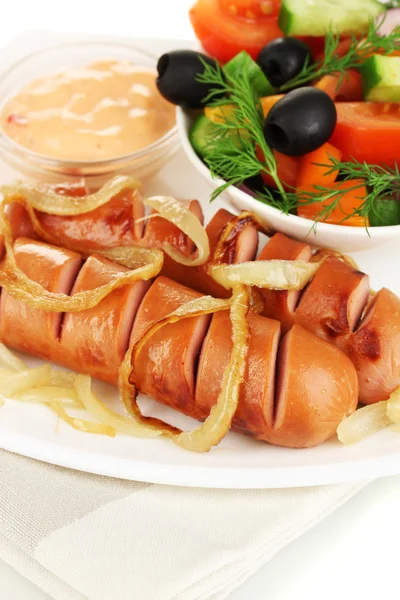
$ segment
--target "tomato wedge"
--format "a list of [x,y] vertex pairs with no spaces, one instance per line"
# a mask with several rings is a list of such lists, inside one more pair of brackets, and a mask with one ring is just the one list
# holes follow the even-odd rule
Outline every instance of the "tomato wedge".
[[400,103],[370,103],[366,102],[356,103],[346,103],[336,103],[337,115],[337,125],[329,142],[342,152],[343,160],[348,161],[354,159],[361,162],[392,167],[400,163]]
[[207,52],[222,63],[226,62],[242,50],[245,50],[255,59],[263,47],[272,40],[283,35],[278,25],[278,17],[281,1],[277,0],[198,0],[189,12],[190,19],[196,35]]

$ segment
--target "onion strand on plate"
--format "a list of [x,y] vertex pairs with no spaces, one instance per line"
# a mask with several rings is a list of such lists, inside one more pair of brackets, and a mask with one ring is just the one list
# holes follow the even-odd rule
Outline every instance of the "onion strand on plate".
[[56,413],[59,418],[71,426],[76,430],[88,433],[105,435],[111,437],[115,437],[116,433],[116,429],[108,425],[107,425],[70,416],[60,402],[54,402],[54,401],[48,404],[52,411]]
[[352,444],[363,440],[373,434],[389,426],[392,422],[387,413],[387,401],[382,401],[375,404],[368,405],[358,410],[341,422],[337,430],[338,437],[341,442],[346,445]]
[[77,375],[75,379],[75,391],[80,401],[86,410],[100,422],[115,429],[118,432],[138,437],[154,437],[162,433],[144,427],[136,422],[132,419],[114,412],[98,399],[96,395],[91,390],[91,378],[84,375]]

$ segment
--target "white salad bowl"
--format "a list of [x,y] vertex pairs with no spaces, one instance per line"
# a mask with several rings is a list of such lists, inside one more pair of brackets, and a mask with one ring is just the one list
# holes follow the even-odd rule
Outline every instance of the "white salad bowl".
[[[231,185],[224,193],[224,197],[238,210],[247,210],[255,213],[263,222],[269,231],[280,231],[298,240],[324,247],[334,248],[343,252],[354,252],[364,250],[398,239],[400,244],[400,225],[373,227],[368,228],[329,224],[320,222],[313,228],[314,222],[295,215],[287,215],[272,207],[257,200],[247,193]],[[221,179],[213,178],[210,171],[194,151],[189,139],[189,132],[194,120],[190,114],[177,107],[177,123],[181,144],[190,162],[215,189],[225,182]]]

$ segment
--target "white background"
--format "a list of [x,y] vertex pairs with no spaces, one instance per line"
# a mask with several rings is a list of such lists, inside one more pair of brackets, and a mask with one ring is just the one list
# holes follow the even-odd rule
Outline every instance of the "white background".
[[[400,504],[400,477],[395,477],[373,483],[334,514],[287,548],[231,596],[229,600],[303,600],[361,600],[400,598],[398,575],[400,528],[399,508]],[[142,37],[187,38],[193,36],[187,15],[192,0],[132,0],[128,1],[72,0],[62,2],[55,0],[3,0],[0,16],[0,48],[4,47],[17,36],[27,30],[45,30]],[[49,600],[46,596],[0,561],[0,600]],[[130,600],[152,600],[138,598]]]

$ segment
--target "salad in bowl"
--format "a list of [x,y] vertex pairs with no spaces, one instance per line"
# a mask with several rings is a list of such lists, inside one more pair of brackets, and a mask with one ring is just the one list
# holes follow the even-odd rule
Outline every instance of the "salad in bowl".
[[221,20],[220,45],[210,42],[213,36],[203,37],[198,18],[207,9],[211,28],[214,13],[223,12],[224,2],[199,0],[190,13],[195,30],[209,54],[186,50],[177,50],[160,56],[158,67],[158,89],[164,97],[178,106],[178,125],[182,144],[191,162],[213,185],[212,200],[225,191],[236,208],[255,211],[271,230],[278,230],[298,238],[347,251],[354,251],[395,239],[400,235],[400,173],[398,167],[400,150],[400,10],[388,7],[375,0],[359,0],[355,2],[288,0],[269,2],[250,0],[232,1],[227,19],[231,25],[235,22],[241,47],[227,43],[225,22]]

